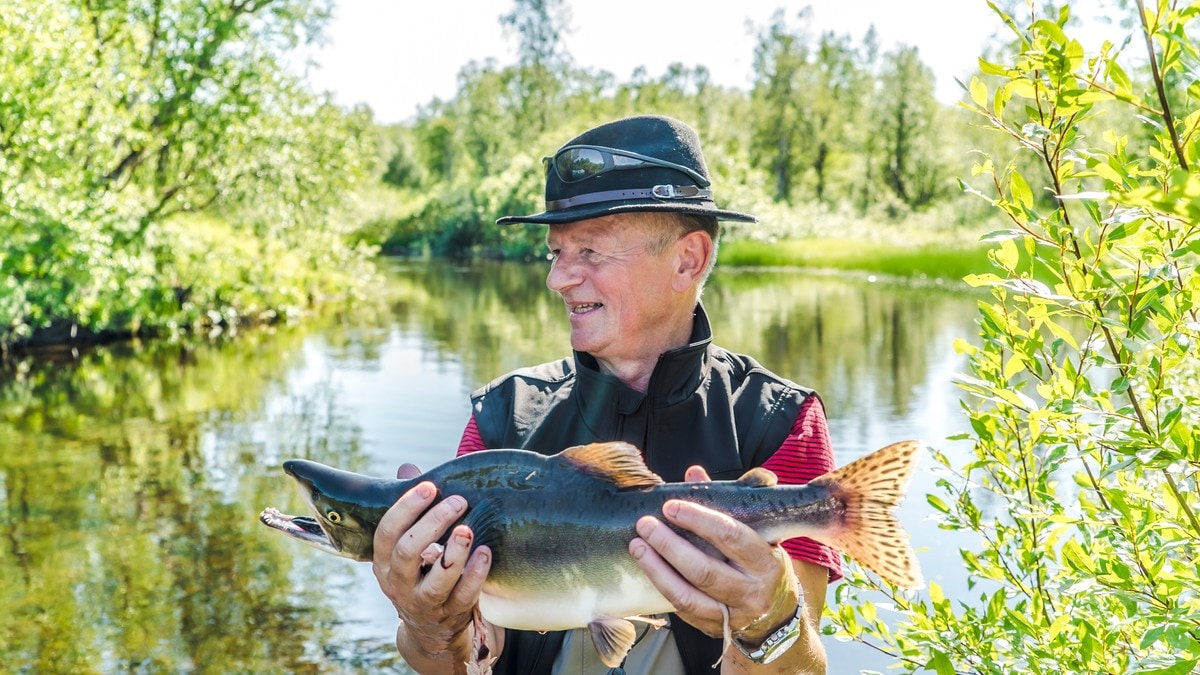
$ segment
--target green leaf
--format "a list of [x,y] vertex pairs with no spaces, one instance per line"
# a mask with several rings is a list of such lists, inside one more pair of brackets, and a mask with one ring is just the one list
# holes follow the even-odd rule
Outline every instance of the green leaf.
[[931,668],[939,675],[956,675],[956,670],[952,662],[945,652],[938,651],[934,651],[933,656],[926,667]]
[[994,251],[995,258],[1000,266],[1006,270],[1015,270],[1019,262],[1020,256],[1019,251],[1014,240],[1010,239],[1006,239],[999,242],[999,246]]
[[927,494],[926,497],[927,502],[935,509],[943,513],[949,513],[950,509],[948,505],[943,500],[937,496],[932,494]]
[[985,106],[987,102],[987,89],[985,84],[978,78],[973,77],[970,82],[969,91],[972,102],[981,107]]
[[1020,205],[1026,210],[1032,209],[1033,201],[1032,193],[1028,184],[1020,173],[1014,171],[1010,175],[1010,189],[1013,201]]
[[980,56],[977,60],[980,72],[986,75],[1005,76],[1008,72],[1006,68],[998,64],[990,62]]
[[1014,239],[1023,237],[1027,234],[1023,231],[1018,229],[1001,229],[991,231],[980,237],[980,241],[990,243],[1010,239]]
[[1043,322],[1043,326],[1047,328],[1055,336],[1061,339],[1074,350],[1078,351],[1080,347],[1073,334],[1066,328],[1057,322],[1048,319]]
[[1168,626],[1162,625],[1154,626],[1145,632],[1139,644],[1139,647],[1144,650],[1148,648],[1153,644],[1158,641],[1166,630]]
[[1125,177],[1116,171],[1113,167],[1106,163],[1100,162],[1090,168],[1093,172],[1115,186],[1122,186],[1125,182]]
[[1046,19],[1042,19],[1034,22],[1033,27],[1035,31],[1039,31],[1048,37],[1055,43],[1061,45],[1067,41],[1066,35],[1058,24]]
[[1062,553],[1065,560],[1076,570],[1090,573],[1095,571],[1096,567],[1095,563],[1091,557],[1083,549],[1079,542],[1073,539],[1069,539],[1062,545]]
[[1132,82],[1118,62],[1114,59],[1109,59],[1104,61],[1108,77],[1112,83],[1114,92],[1119,96],[1124,97],[1128,97],[1132,96]]

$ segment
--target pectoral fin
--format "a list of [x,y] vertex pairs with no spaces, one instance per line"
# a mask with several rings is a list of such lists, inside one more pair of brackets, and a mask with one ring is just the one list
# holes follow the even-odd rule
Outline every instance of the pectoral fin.
[[589,630],[596,650],[601,660],[607,667],[614,668],[619,667],[634,643],[636,634],[635,627],[630,621],[605,615],[601,615],[588,624]]
[[480,546],[487,546],[492,547],[493,555],[496,550],[495,543],[498,537],[497,532],[501,524],[501,514],[495,499],[485,498],[472,505],[463,522],[471,529],[474,534],[471,551],[473,551]]

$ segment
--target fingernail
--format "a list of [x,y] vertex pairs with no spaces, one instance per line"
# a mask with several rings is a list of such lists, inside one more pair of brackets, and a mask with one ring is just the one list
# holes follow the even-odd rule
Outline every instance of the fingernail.
[[468,535],[459,533],[455,535],[455,542],[461,545],[465,546],[469,544],[472,538]]
[[636,525],[636,531],[643,537],[647,537],[651,535],[658,526],[658,521],[654,518],[650,517],[640,518]]
[[646,544],[638,538],[631,541],[630,548],[631,555],[636,559],[641,559],[644,555],[646,551]]
[[455,511],[462,511],[466,506],[466,502],[464,498],[458,495],[454,495],[446,499],[446,503]]
[[419,484],[416,489],[418,497],[422,499],[428,499],[432,497],[434,493],[434,489],[433,486],[427,483]]
[[679,502],[673,500],[665,502],[663,509],[664,513],[669,516],[677,516],[680,508]]
[[490,552],[486,551],[480,551],[478,560],[480,565],[485,565],[489,564],[490,560]]

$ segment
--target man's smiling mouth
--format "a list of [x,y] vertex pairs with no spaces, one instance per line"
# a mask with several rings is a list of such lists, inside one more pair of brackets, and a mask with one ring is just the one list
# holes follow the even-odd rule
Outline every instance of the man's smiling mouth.
[[571,305],[569,309],[571,314],[582,314],[598,308],[603,307],[603,303],[585,303],[583,304]]

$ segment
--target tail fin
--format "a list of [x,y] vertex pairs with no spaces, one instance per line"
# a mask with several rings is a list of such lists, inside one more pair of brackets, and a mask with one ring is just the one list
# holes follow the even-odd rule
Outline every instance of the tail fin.
[[919,441],[905,441],[889,445],[836,470],[814,479],[809,485],[825,485],[845,503],[845,513],[842,526],[818,538],[855,559],[887,581],[905,588],[919,588],[923,586],[923,579],[907,534],[893,513],[903,498],[924,444]]

